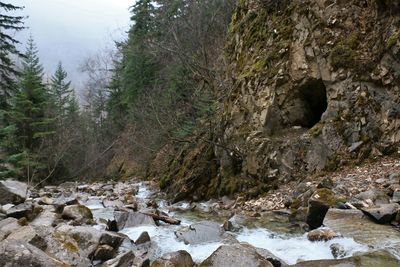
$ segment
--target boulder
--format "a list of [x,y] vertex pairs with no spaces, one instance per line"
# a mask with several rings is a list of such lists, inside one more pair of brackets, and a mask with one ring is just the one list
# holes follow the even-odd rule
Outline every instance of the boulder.
[[333,192],[329,189],[324,188],[316,190],[311,197],[308,202],[308,209],[306,221],[310,228],[310,229],[314,229],[319,228],[322,224],[325,216],[329,208],[337,203],[337,199]]
[[201,221],[203,222],[196,223],[175,232],[176,237],[180,240],[187,244],[193,245],[208,242],[221,241],[223,238],[224,231],[221,226],[217,223],[206,221]]
[[138,245],[146,243],[151,241],[150,237],[148,233],[149,232],[144,231],[146,232],[141,233],[141,234],[137,239],[135,242],[136,245]]
[[23,203],[18,205],[17,205],[7,210],[6,215],[9,217],[17,218],[18,219],[23,217],[28,218],[32,218],[34,213],[34,207],[32,203]]
[[187,251],[181,250],[176,252],[170,253],[168,253],[157,259],[151,264],[151,267],[193,267],[194,263],[191,256]]
[[245,246],[241,244],[234,244],[232,245],[224,245],[218,248],[213,254],[200,264],[201,267],[233,267],[231,266],[240,267],[273,267],[272,263],[267,260],[255,251],[257,250],[249,246]]
[[85,206],[81,205],[73,205],[69,206],[66,206],[63,211],[62,214],[62,218],[69,220],[73,220],[81,222],[86,222],[93,219],[93,215],[90,209]]
[[133,252],[131,250],[120,255],[113,259],[107,261],[100,266],[103,267],[129,267],[134,266],[133,263],[135,259],[135,256]]
[[329,210],[324,219],[324,225],[336,232],[344,236],[353,238],[356,242],[373,247],[378,247],[385,244],[394,248],[396,247],[400,247],[400,232],[390,225],[384,225],[378,224],[367,218],[362,211],[352,209],[348,210],[330,209]]
[[37,232],[34,228],[28,225],[24,226],[13,232],[5,239],[8,240],[17,240],[25,242],[30,244],[42,250],[44,250],[48,247],[45,241]]
[[76,197],[70,196],[72,197],[67,197],[61,196],[54,200],[53,204],[56,209],[60,212],[62,212],[64,207],[68,205],[78,205],[79,203],[79,202]]
[[313,241],[311,242],[318,241],[328,241],[339,236],[337,233],[330,229],[326,228],[322,228],[318,229],[315,229],[309,232],[308,232],[307,236],[308,240]]
[[108,245],[99,245],[94,253],[93,258],[95,260],[101,261],[103,262],[111,259],[115,257],[116,252],[113,247],[112,247]]
[[132,227],[136,227],[140,225],[155,225],[155,223],[152,217],[138,212],[128,211],[130,212],[123,212],[117,211],[115,212],[114,213],[115,219],[117,226],[118,230],[121,230],[125,228]]
[[89,257],[93,255],[97,247],[100,242],[100,240],[102,233],[94,228],[89,226],[78,226],[62,225],[56,228],[56,232],[72,237],[77,242],[78,248],[82,251],[81,255],[85,255],[85,257]]
[[20,182],[11,180],[8,180],[4,181],[0,181],[0,205],[10,204],[8,203],[18,204],[24,202],[27,196],[28,187],[27,184]]
[[22,227],[19,223],[17,219],[13,218],[7,218],[1,221],[0,222],[0,241],[4,240],[5,238],[13,232],[21,228]]
[[63,262],[51,257],[44,252],[32,245],[28,243],[18,240],[7,240],[0,242],[0,266],[15,267],[27,266],[48,267],[62,267],[66,265]]
[[390,253],[386,251],[374,251],[353,256],[348,258],[331,260],[322,260],[306,261],[298,263],[291,266],[296,267],[322,267],[320,266],[329,267],[359,267],[363,266],[368,267],[397,267],[400,265],[400,261]]
[[45,210],[36,217],[31,223],[31,225],[36,226],[45,226],[50,227],[48,226],[53,226],[58,217],[59,216],[55,213],[48,210]]
[[118,200],[110,201],[112,200],[104,199],[103,202],[104,207],[107,208],[120,208],[124,206],[124,203],[122,201]]
[[114,248],[114,249],[118,249],[126,238],[129,238],[125,235],[120,233],[117,233],[105,231],[101,235],[99,243],[101,245],[108,245]]
[[372,219],[378,223],[383,224],[389,223],[395,219],[397,214],[400,209],[400,205],[396,203],[391,203],[393,204],[383,204],[378,207],[362,209],[362,212]]
[[395,191],[394,193],[393,191],[392,203],[396,203],[400,204],[400,191]]

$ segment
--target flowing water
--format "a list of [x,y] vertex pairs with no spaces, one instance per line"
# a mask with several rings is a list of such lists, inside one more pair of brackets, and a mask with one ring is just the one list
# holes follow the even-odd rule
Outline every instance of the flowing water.
[[[330,247],[331,244],[336,243],[342,245],[350,257],[353,253],[368,251],[368,247],[358,243],[351,238],[336,238],[327,242],[310,242],[305,233],[289,233],[275,230],[278,223],[271,220],[270,225],[264,222],[261,227],[255,224],[245,224],[239,232],[235,233],[236,239],[241,242],[246,242],[256,247],[263,248],[268,250],[288,263],[293,264],[301,260],[333,259]],[[205,214],[189,212],[168,212],[165,200],[157,199],[160,210],[164,211],[175,218],[181,220],[181,225],[177,226],[162,224],[160,226],[148,225],[144,225],[132,228],[123,229],[121,232],[129,236],[132,240],[136,240],[142,232],[147,231],[155,244],[157,244],[154,256],[160,256],[165,253],[181,250],[186,250],[191,254],[195,262],[201,262],[213,253],[223,243],[219,242],[214,242],[196,245],[187,245],[177,239],[174,232],[183,227],[201,221],[205,218],[210,221],[216,221],[220,222],[220,218]],[[101,200],[95,197],[90,197],[87,203],[88,207],[93,211],[95,217],[107,219],[112,218],[113,209],[107,209],[101,204]],[[139,191],[136,196],[139,202],[145,202],[145,200],[154,197],[153,192],[146,186],[138,183]],[[184,209],[188,207],[189,203],[182,202],[179,206]]]

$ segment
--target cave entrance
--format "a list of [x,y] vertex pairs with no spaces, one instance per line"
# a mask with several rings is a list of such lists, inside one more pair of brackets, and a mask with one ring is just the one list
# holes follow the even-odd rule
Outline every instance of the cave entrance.
[[326,111],[327,107],[327,99],[326,88],[322,80],[321,79],[317,80],[313,80],[308,82],[300,88],[300,100],[304,108],[304,115],[300,126],[307,128],[311,128],[315,125],[321,120],[322,114]]

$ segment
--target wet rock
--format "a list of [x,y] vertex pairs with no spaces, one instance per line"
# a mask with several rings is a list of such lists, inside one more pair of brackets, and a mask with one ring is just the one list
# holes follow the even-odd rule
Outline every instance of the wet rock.
[[129,267],[133,266],[133,263],[135,259],[135,256],[133,252],[132,251],[128,251],[128,252],[122,254],[113,259],[109,260],[101,265],[101,267]]
[[352,209],[346,210],[334,209],[330,209],[326,215],[324,221],[325,226],[344,236],[353,238],[356,242],[373,247],[378,247],[382,244],[387,244],[393,247],[400,246],[400,232],[391,226],[378,224],[367,218],[362,211]]
[[225,221],[223,225],[223,229],[226,231],[234,231],[235,229],[232,222],[228,220],[226,221]]
[[344,246],[338,243],[334,243],[330,245],[331,252],[334,258],[336,259],[345,257],[347,254],[346,250],[345,250]]
[[248,246],[244,246],[241,244],[234,244],[232,245],[224,245],[218,248],[213,254],[200,264],[201,267],[233,267],[231,266],[240,267],[273,267],[272,263],[267,260],[257,253],[255,248]]
[[58,211],[61,212],[62,212],[63,208],[68,205],[78,205],[79,203],[79,202],[76,197],[70,196],[72,197],[66,197],[62,196],[56,199],[55,199],[53,204]]
[[337,233],[330,229],[326,228],[319,228],[321,229],[316,229],[309,232],[307,235],[308,240],[313,241],[311,242],[318,241],[328,241],[339,236]]
[[136,245],[138,245],[146,243],[151,241],[150,237],[148,233],[149,232],[144,231],[146,232],[142,232],[141,234],[135,242]]
[[320,266],[329,267],[337,267],[341,266],[346,267],[358,267],[362,266],[381,267],[397,267],[400,263],[397,258],[393,256],[393,255],[386,251],[375,251],[372,252],[361,254],[347,258],[342,259],[330,260],[324,260],[306,261],[298,263],[291,266],[296,267],[322,267]]
[[187,251],[181,250],[179,251],[165,254],[161,257],[155,260],[151,265],[151,267],[193,267],[194,263],[191,256]]
[[60,261],[56,259],[51,257],[44,252],[32,245],[22,241],[18,240],[7,240],[0,242],[0,266],[19,267],[23,266],[52,267],[62,267],[66,265]]
[[123,212],[116,211],[114,214],[118,229],[119,230],[121,230],[128,227],[135,227],[141,225],[155,225],[155,223],[152,217],[138,212]]
[[11,203],[16,204],[22,203],[26,199],[27,195],[27,191],[28,189],[27,184],[20,182],[11,180],[8,180],[4,181],[0,181],[0,205],[3,205]]
[[218,241],[222,240],[224,232],[218,223],[211,222],[207,221],[201,221],[203,222],[196,223],[175,232],[176,237],[180,240],[187,244],[201,244],[199,243]]
[[29,226],[24,226],[13,232],[8,236],[6,240],[17,240],[25,242],[30,244],[42,250],[44,250],[48,247],[44,239],[39,235],[35,229],[28,225]]
[[11,217],[19,219],[20,218],[24,217],[28,218],[32,218],[33,216],[34,207],[32,203],[23,203],[9,209],[6,213],[8,217]]
[[116,253],[113,247],[112,247],[108,245],[99,245],[94,253],[93,258],[95,260],[101,261],[103,262],[111,259],[114,258],[114,257]]
[[66,206],[63,211],[61,216],[65,219],[69,220],[73,220],[81,222],[86,222],[93,219],[93,215],[90,209],[85,206],[81,205],[73,205],[69,206]]
[[311,197],[308,202],[308,211],[306,221],[312,230],[313,229],[319,228],[322,224],[325,216],[328,210],[331,206],[335,205],[337,201],[336,197],[332,191],[324,188],[325,189],[318,189]]
[[103,199],[103,204],[105,208],[110,208],[108,207],[116,208],[120,208],[124,206],[124,203],[123,202],[119,200],[115,200],[113,201],[105,199],[104,201]]
[[393,220],[394,220],[397,214],[400,209],[400,205],[396,203],[391,203],[393,204],[385,204],[378,206],[380,207],[372,208],[362,209],[362,212],[374,220],[378,223],[383,224],[389,223]]
[[[289,265],[282,259],[278,257],[269,251],[270,250],[259,248],[255,248],[257,253],[267,260],[275,267],[288,267]],[[241,243],[242,245],[252,247],[251,245],[247,244]]]

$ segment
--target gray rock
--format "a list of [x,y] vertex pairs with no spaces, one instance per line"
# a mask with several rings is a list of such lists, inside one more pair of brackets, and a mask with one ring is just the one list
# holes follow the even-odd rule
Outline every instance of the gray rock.
[[175,232],[176,237],[180,240],[187,244],[197,244],[216,241],[221,241],[223,238],[224,231],[218,223],[211,222],[207,221],[201,221],[203,222],[196,223]]
[[32,203],[23,203],[13,207],[8,210],[7,209],[6,215],[9,217],[13,217],[18,219],[24,217],[28,218],[32,218],[33,216],[34,207]]
[[154,219],[150,216],[137,212],[125,212],[116,211],[114,214],[118,230],[121,230],[125,228],[131,227],[135,227],[141,225],[155,225]]
[[79,203],[79,202],[76,197],[70,196],[72,197],[66,197],[62,196],[54,200],[53,204],[56,209],[61,212],[62,212],[63,208],[68,205],[78,205]]
[[110,201],[112,200],[105,199],[104,201],[103,199],[103,204],[105,208],[120,208],[124,206],[124,203],[122,201],[118,200]]
[[104,245],[105,244],[110,246],[114,248],[114,249],[118,249],[126,238],[128,238],[126,235],[119,233],[110,232],[106,231],[101,234],[100,241],[99,240],[100,245]]
[[22,226],[19,224],[17,219],[13,218],[7,218],[1,221],[0,222],[0,241],[4,240],[5,238],[13,232],[21,228]]
[[155,260],[151,265],[151,267],[193,267],[194,263],[191,256],[187,251],[181,250],[179,251],[165,254],[161,257]]
[[395,191],[393,194],[392,201],[393,203],[397,203],[400,204],[400,191]]
[[327,177],[323,179],[317,186],[318,189],[322,188],[333,189],[335,185],[334,184],[333,180],[329,177]]
[[27,191],[28,189],[27,184],[20,182],[11,180],[8,180],[4,181],[0,181],[0,205],[3,205],[11,203],[16,204],[22,203],[26,199],[27,195]]
[[58,217],[59,216],[55,213],[48,210],[45,210],[36,217],[30,224],[34,226],[46,226],[48,227],[53,226]]
[[0,243],[0,266],[13,267],[29,266],[36,267],[61,267],[66,265],[63,262],[51,257],[44,252],[32,245],[22,241],[18,240],[6,240]]
[[149,232],[144,231],[146,232],[141,233],[141,234],[135,242],[136,245],[138,245],[146,243],[151,241],[150,237],[148,233]]
[[13,232],[5,239],[8,240],[17,240],[25,242],[30,244],[44,251],[47,247],[47,245],[44,239],[39,235],[35,229],[28,225],[24,226]]
[[133,252],[131,250],[120,255],[113,259],[109,260],[101,265],[101,267],[130,267],[132,266],[135,259],[135,256]]
[[328,228],[318,228],[320,229],[315,229],[309,232],[308,232],[307,236],[308,240],[313,241],[311,242],[320,241],[325,241],[325,242],[337,237],[339,237],[339,235],[335,232],[332,230]]
[[257,250],[247,245],[245,246],[241,244],[234,244],[232,245],[224,245],[218,248],[212,255],[202,262],[200,266],[205,267],[233,267],[231,266],[240,267],[273,267],[272,263],[267,260],[255,251]]
[[66,206],[63,211],[62,213],[62,217],[65,219],[68,219],[77,221],[82,222],[86,222],[93,219],[93,215],[90,209],[85,206],[81,205],[72,205],[70,206]]
[[380,207],[372,208],[362,209],[362,212],[377,222],[381,224],[384,224],[389,223],[393,220],[394,220],[397,214],[400,209],[400,205],[396,203],[391,203],[393,204],[385,204],[378,206]]
[[94,253],[93,258],[95,260],[101,261],[103,262],[111,259],[115,257],[116,252],[113,247],[112,247],[108,245],[99,245]]

